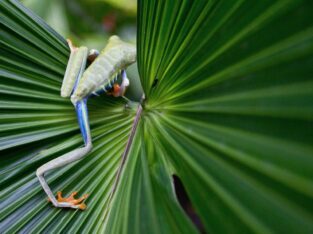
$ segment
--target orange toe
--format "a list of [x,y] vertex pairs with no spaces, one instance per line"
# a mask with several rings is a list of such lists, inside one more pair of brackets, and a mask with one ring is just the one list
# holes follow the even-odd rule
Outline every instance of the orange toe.
[[112,91],[108,92],[107,91],[107,95],[111,95],[115,97],[117,97],[121,96],[121,89],[119,85],[118,84],[114,84],[113,89]]
[[78,208],[82,210],[84,210],[88,207],[83,203],[82,203],[78,205]]
[[113,95],[115,97],[119,97],[120,95],[120,89],[121,89],[119,85],[118,84],[114,84],[114,88]]
[[[76,196],[78,192],[76,191],[71,193],[69,197],[62,197],[62,193],[63,192],[59,191],[57,193],[57,201],[60,202],[64,202],[69,203],[73,205],[77,205],[79,209],[83,210],[86,209],[86,205],[83,203],[82,202],[90,195],[86,194],[84,195],[80,198],[76,199],[75,196]],[[47,200],[50,201],[50,199]]]

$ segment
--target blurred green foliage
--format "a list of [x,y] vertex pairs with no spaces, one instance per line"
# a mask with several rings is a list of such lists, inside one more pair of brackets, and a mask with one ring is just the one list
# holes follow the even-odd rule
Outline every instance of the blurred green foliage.
[[63,0],[22,0],[23,4],[27,7],[31,9],[48,23],[53,28],[65,38],[70,38],[78,45],[85,45],[91,48],[101,50],[104,46],[108,37],[113,34],[117,34],[125,40],[135,43],[136,37],[136,18],[137,0]]
[[[75,45],[82,45],[99,50],[103,49],[105,46],[109,37],[114,34],[118,35],[124,40],[136,44],[136,24],[137,4],[137,0],[62,0],[22,0],[22,3],[33,11],[46,21],[49,25],[65,38],[69,38],[73,41]],[[137,65],[132,65],[128,71],[128,75],[133,81],[126,95],[133,100],[139,100],[141,96],[135,91],[141,89],[137,67]]]

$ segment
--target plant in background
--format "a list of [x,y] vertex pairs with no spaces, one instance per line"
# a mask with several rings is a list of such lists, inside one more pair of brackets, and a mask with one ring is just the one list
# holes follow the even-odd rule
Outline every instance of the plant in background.
[[[0,125],[0,233],[37,233],[42,231],[54,233],[98,232],[115,233],[196,233],[200,231],[208,233],[313,233],[313,150],[312,146],[313,138],[313,23],[311,16],[313,5],[310,1],[289,0],[285,1],[138,1],[137,45],[140,80],[146,97],[142,112],[126,162],[113,196],[111,192],[135,115],[136,108],[125,108],[125,101],[104,96],[89,101],[90,122],[94,147],[93,151],[83,160],[48,174],[48,181],[54,191],[62,189],[66,193],[76,190],[92,194],[88,199],[88,208],[85,212],[52,208],[46,200],[35,174],[36,168],[46,162],[82,145],[81,138],[71,102],[59,96],[61,84],[69,54],[66,41],[40,19],[16,1],[0,1],[0,74],[1,78]],[[197,214],[203,226],[193,224],[178,202],[173,187],[173,175],[181,181],[191,201],[193,212]]]

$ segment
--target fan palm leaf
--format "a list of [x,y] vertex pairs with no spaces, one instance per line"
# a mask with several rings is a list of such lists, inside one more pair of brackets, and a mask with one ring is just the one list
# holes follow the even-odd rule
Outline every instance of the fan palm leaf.
[[[46,162],[82,145],[82,141],[73,108],[70,101],[58,96],[69,53],[65,40],[35,15],[16,1],[1,1],[0,6],[1,113],[0,144],[1,149],[0,166],[0,231],[5,233],[24,232],[59,232],[152,233],[313,233],[313,147],[313,79],[313,22],[311,18],[312,2],[295,0],[281,1],[151,1],[139,0],[138,5],[138,32],[137,43],[139,76],[145,95],[141,115],[136,115],[137,103],[125,108],[125,101],[104,96],[88,102],[94,147],[92,152],[82,160],[48,174],[48,181],[54,191],[62,190],[67,194],[77,189],[81,193],[90,193],[87,203],[88,207],[85,212],[54,208],[48,203],[35,175],[36,168]],[[173,185],[173,174],[181,180],[193,206],[189,208],[202,222],[195,225],[178,202]],[[111,193],[126,145],[135,119],[138,120],[129,152],[114,193]]]

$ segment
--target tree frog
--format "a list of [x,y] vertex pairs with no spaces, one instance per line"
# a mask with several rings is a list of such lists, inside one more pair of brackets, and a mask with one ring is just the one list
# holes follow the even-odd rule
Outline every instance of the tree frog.
[[[76,149],[48,162],[37,169],[36,174],[41,184],[49,199],[55,207],[65,207],[84,210],[86,207],[84,200],[88,197],[88,193],[77,199],[73,198],[78,192],[74,192],[67,198],[62,197],[61,191],[57,192],[57,199],[53,194],[44,177],[44,175],[47,171],[61,167],[82,158],[92,150],[92,141],[90,131],[88,116],[87,101],[89,97],[97,96],[103,92],[116,97],[123,96],[129,84],[125,69],[136,61],[136,47],[128,43],[122,41],[119,37],[114,35],[110,37],[107,45],[100,53],[95,50],[88,51],[88,47],[75,47],[68,39],[68,43],[71,52],[61,88],[61,97],[70,97],[71,101],[75,108],[81,133],[84,141],[84,147]],[[87,59],[91,62],[90,66],[86,69]],[[118,77],[121,77],[121,84],[118,84]]]

